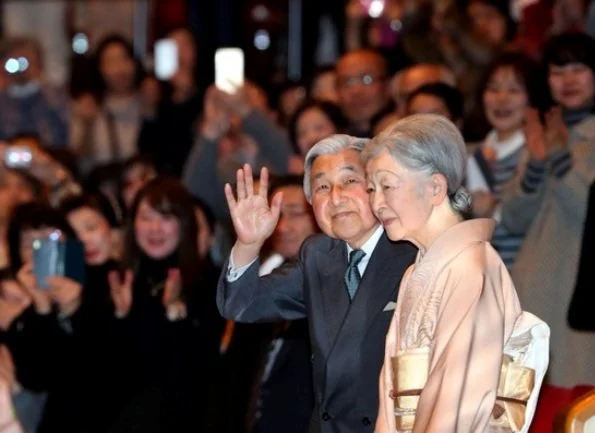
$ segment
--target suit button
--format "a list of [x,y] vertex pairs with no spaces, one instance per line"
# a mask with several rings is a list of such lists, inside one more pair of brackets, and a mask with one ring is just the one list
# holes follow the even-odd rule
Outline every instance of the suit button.
[[362,417],[362,424],[365,426],[370,426],[371,424],[371,422],[369,418],[368,417],[364,417],[363,419]]
[[326,412],[325,411],[322,415],[322,420],[325,421],[329,421],[331,418],[331,416]]

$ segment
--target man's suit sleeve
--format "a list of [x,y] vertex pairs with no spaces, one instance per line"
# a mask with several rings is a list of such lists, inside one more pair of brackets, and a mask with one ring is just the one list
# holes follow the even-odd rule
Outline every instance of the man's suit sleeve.
[[229,282],[227,276],[229,259],[224,265],[218,284],[217,293],[217,304],[220,314],[227,319],[246,323],[301,319],[306,317],[306,309],[304,295],[304,274],[302,259],[283,265],[272,273],[263,277],[258,277],[259,260],[254,263],[236,280]]

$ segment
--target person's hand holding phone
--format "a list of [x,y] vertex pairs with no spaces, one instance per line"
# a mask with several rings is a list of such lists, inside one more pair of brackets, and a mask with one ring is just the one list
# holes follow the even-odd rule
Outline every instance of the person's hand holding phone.
[[47,291],[39,290],[34,271],[33,263],[25,263],[17,273],[17,280],[31,298],[35,307],[36,312],[43,315],[51,313],[51,304],[52,302]]
[[110,294],[115,307],[115,316],[122,319],[128,315],[132,306],[133,298],[133,286],[134,276],[132,270],[127,270],[122,278],[118,271],[111,271],[108,275],[108,281],[110,288]]
[[166,310],[167,319],[173,322],[186,318],[187,314],[186,304],[181,300],[182,288],[182,283],[180,271],[179,269],[170,269],[166,280],[162,300],[162,302]]
[[230,116],[228,112],[225,108],[220,99],[222,92],[212,85],[207,91],[204,100],[204,106],[203,117],[200,129],[201,135],[210,140],[216,141],[223,137],[229,130],[230,124]]
[[72,315],[77,311],[81,304],[82,298],[82,285],[74,280],[61,276],[54,276],[46,278],[49,288],[48,294],[50,298],[58,307],[59,311],[62,316],[68,317]]

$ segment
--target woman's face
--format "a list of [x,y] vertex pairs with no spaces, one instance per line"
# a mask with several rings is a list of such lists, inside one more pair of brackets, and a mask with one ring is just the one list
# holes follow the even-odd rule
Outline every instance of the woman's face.
[[562,66],[549,64],[548,81],[552,96],[555,102],[565,109],[575,110],[585,108],[593,104],[594,98],[594,75],[592,70],[586,65],[582,63],[572,63]]
[[502,67],[495,70],[488,82],[485,90],[483,94],[483,100],[486,117],[492,127],[497,131],[501,133],[512,133],[521,128],[523,124],[526,110],[529,104],[528,96],[524,86],[518,79],[512,67]]
[[179,245],[180,237],[180,223],[178,218],[172,215],[165,215],[152,208],[146,200],[142,200],[139,206],[134,222],[135,237],[138,245],[143,252],[152,259],[158,260],[163,259],[173,254]]
[[112,234],[110,225],[104,216],[97,211],[88,207],[84,207],[70,212],[67,216],[68,221],[75,231],[78,237],[84,245],[86,263],[90,265],[100,265],[108,261],[111,257],[112,245]]
[[20,255],[22,263],[33,263],[33,244],[35,240],[40,239],[46,239],[53,233],[60,230],[52,227],[43,227],[36,229],[29,228],[21,231],[20,242]]
[[123,174],[123,186],[122,195],[126,208],[130,209],[137,194],[147,182],[156,177],[156,173],[153,168],[145,164],[140,163],[132,166]]
[[321,109],[314,107],[303,112],[297,121],[296,128],[296,140],[299,148],[303,155],[306,155],[310,148],[316,144],[319,141],[337,132],[335,125],[332,122]]
[[432,211],[432,205],[427,197],[427,179],[422,174],[413,172],[395,160],[387,151],[383,152],[368,162],[366,166],[367,187],[369,194],[370,204],[377,219],[382,223],[389,238],[394,241],[405,239],[417,239],[424,238],[422,231]]
[[119,94],[132,92],[134,89],[134,84],[136,72],[136,65],[133,59],[129,56],[127,51],[124,46],[118,43],[111,43],[106,47],[101,55],[99,65],[101,74],[106,84],[108,92]]
[[467,9],[467,14],[471,22],[473,32],[489,44],[494,46],[498,46],[506,41],[507,24],[506,19],[495,7],[484,3],[480,1],[470,3]]

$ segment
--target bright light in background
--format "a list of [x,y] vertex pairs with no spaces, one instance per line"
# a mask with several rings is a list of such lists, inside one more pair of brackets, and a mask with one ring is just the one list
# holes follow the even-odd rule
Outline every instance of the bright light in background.
[[262,51],[266,50],[270,47],[270,43],[271,43],[269,34],[267,30],[261,29],[256,32],[254,38],[254,45],[258,50]]
[[88,52],[89,48],[89,42],[87,36],[83,33],[78,33],[73,36],[72,42],[72,50],[77,54],[83,55]]
[[14,58],[10,58],[6,61],[5,65],[5,69],[8,73],[13,74],[18,72],[19,70],[19,61]]
[[368,13],[371,18],[379,18],[382,14],[384,10],[384,0],[372,0],[369,7]]

